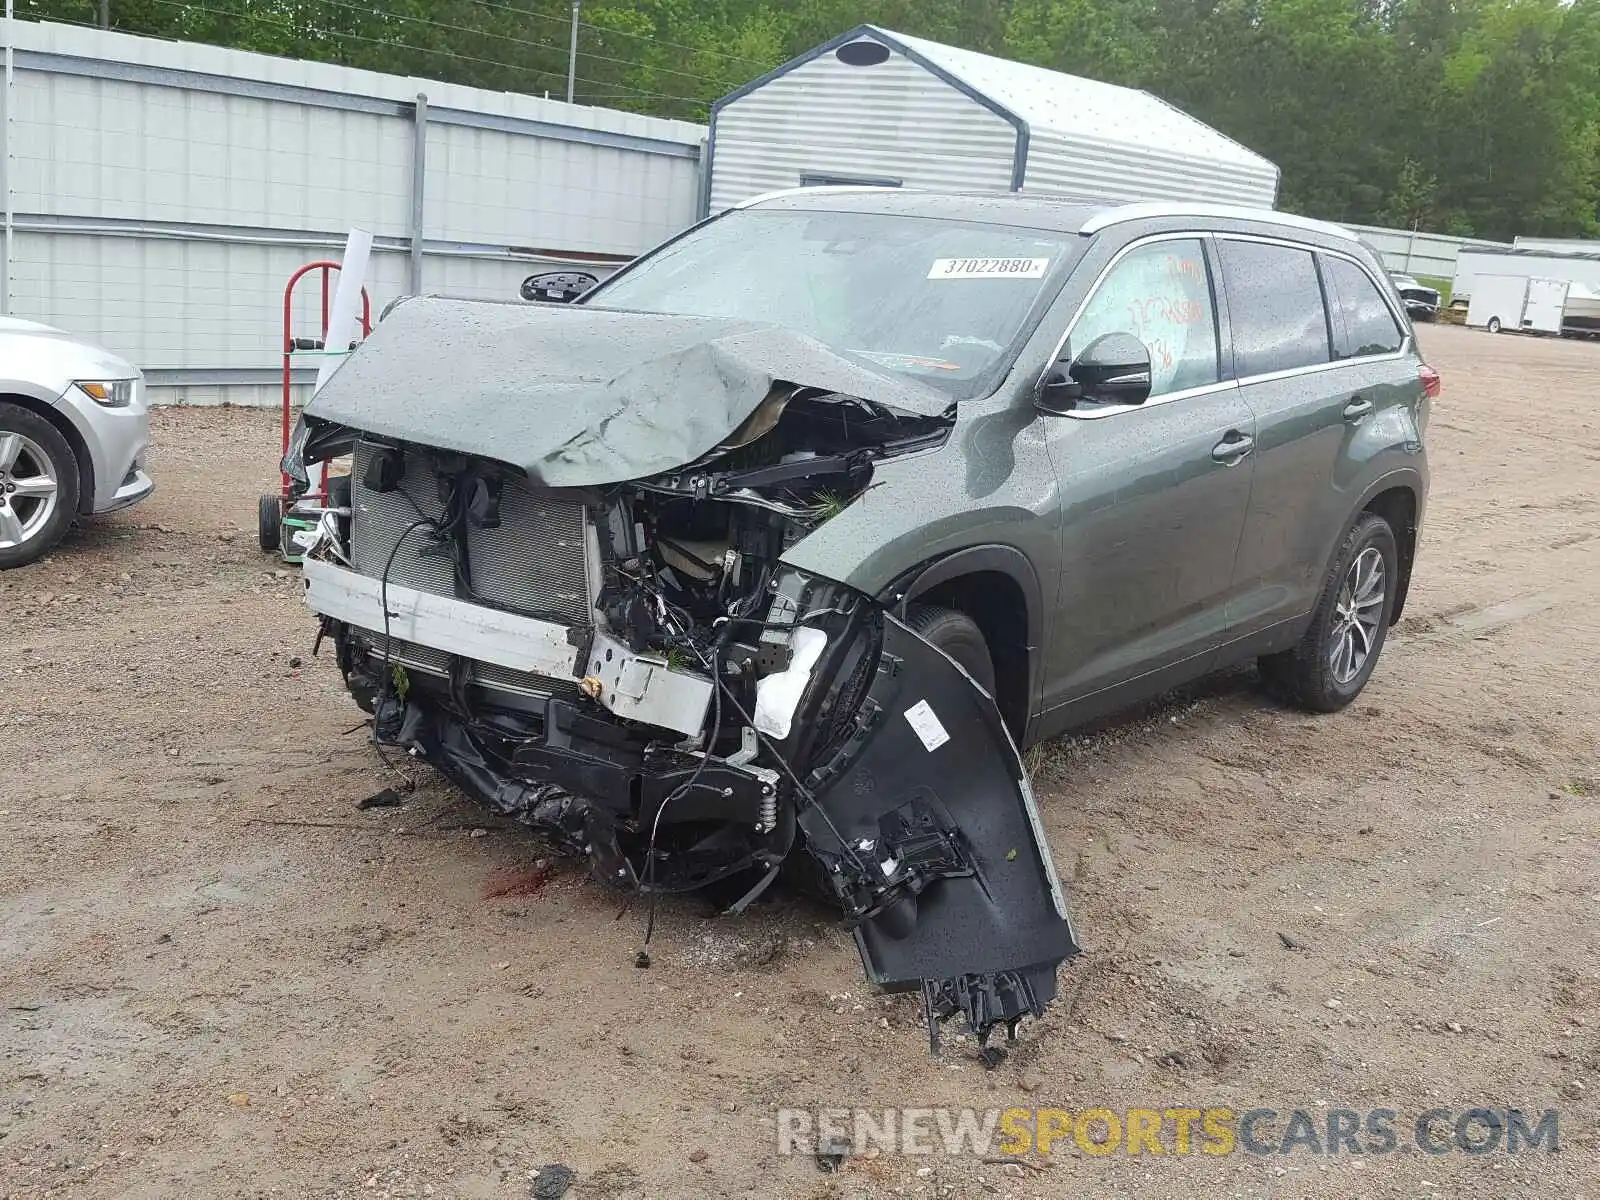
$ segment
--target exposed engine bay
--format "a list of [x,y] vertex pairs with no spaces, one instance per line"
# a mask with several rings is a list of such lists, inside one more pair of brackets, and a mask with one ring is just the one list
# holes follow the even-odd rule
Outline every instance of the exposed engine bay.
[[754,370],[744,375],[717,352],[722,327],[681,329],[652,365],[679,390],[738,421],[673,469],[635,476],[614,463],[631,452],[607,437],[608,425],[668,422],[672,413],[616,407],[616,377],[571,379],[569,396],[596,396],[596,417],[556,440],[503,428],[437,445],[426,420],[359,421],[371,413],[371,362],[381,359],[385,324],[307,409],[284,466],[292,475],[348,455],[351,474],[330,480],[317,534],[305,557],[306,593],[356,700],[373,715],[376,740],[417,755],[476,798],[537,830],[612,886],[647,894],[722,887],[729,912],[743,911],[787,868],[839,901],[872,981],[892,990],[921,990],[934,1047],[940,1022],[960,1013],[980,1040],[1042,1010],[1056,991],[1056,967],[1078,950],[1022,763],[990,696],[874,597],[785,565],[784,552],[848,505],[869,501],[876,464],[938,447],[953,421],[929,402],[919,411]]

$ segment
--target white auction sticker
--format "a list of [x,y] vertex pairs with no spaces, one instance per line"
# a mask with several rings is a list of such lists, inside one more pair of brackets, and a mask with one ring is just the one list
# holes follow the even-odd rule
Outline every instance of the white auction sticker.
[[934,260],[926,277],[930,279],[990,279],[997,278],[1042,279],[1050,264],[1050,258],[1010,257],[994,258],[943,258]]
[[949,741],[949,735],[933,710],[926,700],[922,700],[904,712],[904,716],[926,748],[930,752]]

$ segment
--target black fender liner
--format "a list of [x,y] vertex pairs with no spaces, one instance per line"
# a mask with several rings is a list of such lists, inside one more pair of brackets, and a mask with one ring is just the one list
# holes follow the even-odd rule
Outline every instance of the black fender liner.
[[940,1022],[960,1014],[984,1046],[992,1029],[1003,1026],[1010,1037],[1023,1017],[1040,1015],[1057,992],[1056,968],[1080,951],[1025,769],[994,703],[946,656],[889,615],[883,622],[883,646],[866,696],[856,713],[854,735],[839,752],[840,764],[797,817],[808,847],[843,905],[870,981],[888,991],[921,990],[934,1048]]
[[1043,685],[1042,654],[1045,636],[1045,605],[1038,575],[1031,561],[1021,550],[1005,544],[989,543],[956,550],[925,562],[899,576],[877,596],[879,602],[903,619],[908,604],[942,585],[965,577],[988,572],[1004,575],[1015,583],[1022,594],[1026,613],[1027,703],[1027,728],[1031,731]]
[[1396,530],[1397,539],[1401,540],[1402,554],[1409,547],[1409,553],[1403,563],[1390,620],[1391,626],[1399,621],[1403,613],[1411,579],[1426,504],[1427,488],[1426,479],[1420,471],[1410,467],[1403,467],[1387,473],[1372,483],[1363,494],[1358,511],[1365,511],[1378,495],[1398,489],[1405,489],[1411,493],[1413,511],[1412,528],[1408,531]]

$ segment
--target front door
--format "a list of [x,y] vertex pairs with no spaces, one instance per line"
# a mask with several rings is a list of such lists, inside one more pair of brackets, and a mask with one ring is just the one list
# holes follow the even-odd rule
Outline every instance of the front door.
[[1218,350],[1225,340],[1212,283],[1207,237],[1160,237],[1131,245],[1108,269],[1081,311],[1067,340],[1067,358],[1107,332],[1130,332],[1145,342],[1152,360],[1152,394],[1143,405],[1080,405],[1064,416],[1044,418],[1063,503],[1063,563],[1048,663],[1046,729],[1119,704],[1129,696],[1203,671],[1226,635],[1226,613],[1250,491],[1255,422]]

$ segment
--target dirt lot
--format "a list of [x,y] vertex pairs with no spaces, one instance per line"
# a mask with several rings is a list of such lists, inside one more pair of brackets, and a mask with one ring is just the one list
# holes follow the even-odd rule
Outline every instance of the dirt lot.
[[[155,498],[76,534],[45,562],[0,581],[0,1196],[528,1196],[530,1170],[560,1161],[579,1173],[572,1197],[1137,1196],[1600,1196],[1600,687],[1600,347],[1428,328],[1424,346],[1447,380],[1430,432],[1435,484],[1409,611],[1362,701],[1330,719],[1279,710],[1244,672],[1043,752],[1038,781],[1048,831],[1088,952],[1063,973],[1063,997],[993,1073],[958,1045],[931,1061],[914,1007],[868,994],[854,949],[824,909],[787,901],[723,922],[690,900],[663,904],[649,971],[632,967],[644,920],[585,877],[428,777],[402,809],[357,812],[353,802],[387,782],[329,659],[315,659],[297,582],[254,549],[254,494],[274,481],[275,426],[268,414],[195,410],[158,413]],[[1037,1170],[944,1156],[859,1159],[835,1176],[774,1152],[777,1106],[1205,1106],[1398,1110],[1402,1149],[1387,1155],[1086,1156],[1068,1139]],[[1428,1155],[1407,1146],[1419,1112],[1477,1107],[1560,1110],[1561,1152]]]

